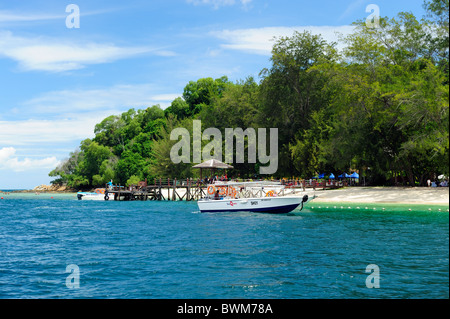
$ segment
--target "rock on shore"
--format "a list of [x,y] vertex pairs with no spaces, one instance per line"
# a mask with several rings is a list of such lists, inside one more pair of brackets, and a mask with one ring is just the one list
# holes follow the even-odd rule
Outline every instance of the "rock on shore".
[[36,192],[69,192],[73,191],[73,190],[63,185],[46,185],[42,184],[32,189],[31,191]]

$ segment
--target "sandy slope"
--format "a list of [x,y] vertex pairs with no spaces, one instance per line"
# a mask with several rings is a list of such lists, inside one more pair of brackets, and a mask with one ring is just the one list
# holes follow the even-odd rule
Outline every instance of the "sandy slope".
[[315,193],[316,198],[312,201],[319,203],[320,202],[342,202],[365,203],[393,203],[416,204],[426,204],[449,205],[449,187],[435,188],[430,188],[422,187],[414,188],[392,187],[347,187],[347,188],[332,190],[317,190]]

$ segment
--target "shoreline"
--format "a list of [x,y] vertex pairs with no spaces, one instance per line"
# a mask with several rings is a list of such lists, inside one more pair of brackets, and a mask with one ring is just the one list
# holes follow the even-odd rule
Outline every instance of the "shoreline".
[[346,187],[346,188],[331,190],[315,190],[315,198],[310,202],[317,203],[351,203],[370,204],[421,205],[430,205],[449,206],[449,187],[390,187]]
[[[413,188],[409,187],[382,187],[378,186],[370,187],[357,186],[355,187],[348,187],[337,189],[332,189],[326,190],[318,189],[314,191],[313,189],[308,189],[304,192],[299,189],[295,194],[287,194],[284,196],[302,196],[306,194],[311,198],[310,203],[315,204],[328,204],[332,203],[358,204],[413,205],[420,205],[449,206],[449,187],[417,187]],[[31,194],[35,193],[42,194],[56,194],[77,195],[77,190],[34,190],[22,190],[9,192],[9,194]],[[182,189],[176,191],[182,196]],[[169,194],[162,194],[167,198]],[[0,194],[5,194],[1,189]]]

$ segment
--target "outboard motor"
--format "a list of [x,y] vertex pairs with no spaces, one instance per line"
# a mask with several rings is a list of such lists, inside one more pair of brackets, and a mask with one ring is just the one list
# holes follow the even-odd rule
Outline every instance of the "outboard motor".
[[300,212],[303,208],[304,203],[305,203],[307,202],[309,198],[308,195],[304,195],[302,199],[302,201],[300,210]]
[[306,203],[307,202],[309,198],[308,195],[304,195],[302,201],[302,203]]

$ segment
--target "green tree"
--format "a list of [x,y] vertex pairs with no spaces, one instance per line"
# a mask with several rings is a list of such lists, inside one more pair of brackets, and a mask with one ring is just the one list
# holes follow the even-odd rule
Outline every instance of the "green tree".
[[164,110],[164,113],[167,118],[169,114],[172,114],[176,116],[180,120],[185,118],[189,116],[190,110],[189,105],[183,98],[179,97],[172,101],[172,102],[170,106]]
[[328,102],[328,98],[322,90],[326,82],[326,78],[319,72],[313,73],[308,71],[314,66],[325,61],[336,61],[337,54],[333,44],[328,44],[320,35],[314,35],[309,32],[295,32],[292,37],[283,37],[277,40],[272,51],[272,67],[261,72],[263,79],[260,87],[261,93],[261,105],[258,118],[260,127],[278,127],[280,144],[279,155],[279,176],[291,176],[295,169],[291,160],[291,152],[288,144],[293,141],[297,133],[308,128],[309,124],[308,120],[312,112],[318,110]]
[[209,105],[212,99],[218,96],[221,96],[221,94],[226,87],[229,79],[225,76],[218,79],[207,78],[203,78],[196,81],[197,82],[191,81],[184,87],[183,98],[189,106],[188,115],[192,116],[200,112],[204,105]]
[[[172,178],[181,178],[192,177],[191,164],[182,162],[177,164],[173,163],[170,154],[172,147],[178,142],[170,139],[171,132],[178,127],[186,128],[192,137],[192,120],[188,119],[178,122],[175,117],[169,116],[166,126],[161,127],[158,138],[153,141],[151,157],[150,174],[155,177]],[[192,158],[191,153],[190,154],[190,158]],[[190,148],[192,150],[192,144]]]
[[432,174],[437,168],[435,158],[448,154],[448,87],[442,73],[433,64],[432,55],[423,47],[422,40],[426,39],[424,24],[420,25],[412,15],[400,13],[400,19],[382,19],[381,27],[375,31],[360,23],[356,32],[346,38],[348,45],[345,52],[348,63],[332,64],[325,64],[317,68],[329,75],[329,88],[335,92],[337,87],[340,94],[332,94],[329,106],[335,110],[333,129],[329,141],[324,148],[328,161],[342,169],[346,162],[348,168],[353,162],[360,168],[370,168],[371,179],[377,183],[385,183],[392,177],[399,173],[407,178],[410,185],[424,182],[424,174]]
[[78,165],[83,159],[83,154],[78,147],[75,151],[70,153],[69,158],[64,160],[53,170],[49,174],[50,177],[59,177],[52,181],[51,182],[52,184],[56,184],[60,185],[67,184],[69,180],[69,176],[77,173]]
[[[100,145],[96,142],[89,139],[85,139],[81,144],[80,148],[84,155],[83,161],[80,164],[80,171],[89,181],[93,181],[93,175],[99,175],[101,166],[104,161],[114,157],[109,147]],[[99,182],[98,178],[96,178],[96,182]]]
[[127,180],[126,185],[128,187],[132,185],[138,185],[138,184],[141,180],[139,176],[133,175]]

